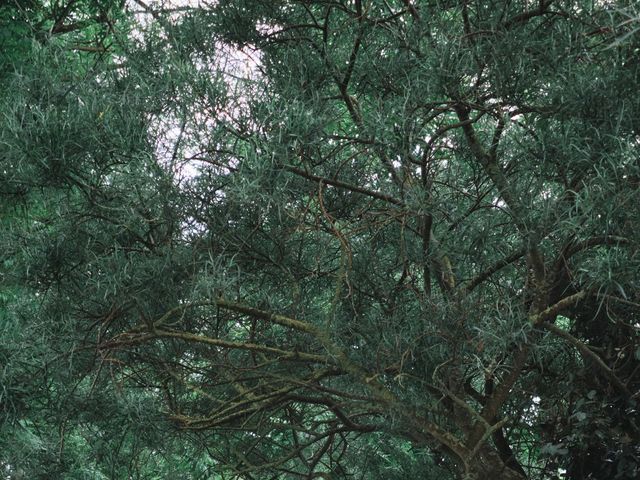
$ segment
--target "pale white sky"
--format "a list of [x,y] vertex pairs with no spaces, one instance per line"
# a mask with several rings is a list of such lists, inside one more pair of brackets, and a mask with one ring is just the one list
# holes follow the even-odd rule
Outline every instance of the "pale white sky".
[[[197,113],[186,115],[166,115],[152,119],[152,134],[156,141],[156,153],[158,158],[174,171],[178,178],[191,178],[198,173],[198,161],[184,161],[202,150],[196,143],[197,132],[213,127],[215,120],[204,113]],[[215,57],[192,60],[199,71],[221,72],[229,90],[239,94],[230,96],[236,99],[218,117],[230,120],[236,115],[241,115],[248,108],[246,100],[247,85],[259,79],[259,71],[257,67],[260,61],[259,51],[253,50],[240,50],[229,45],[218,43]],[[209,8],[215,4],[215,0],[128,0],[128,8],[135,13],[140,26],[139,30],[133,32],[134,39],[144,43],[145,31],[154,20],[153,15],[145,12],[148,8],[154,9],[173,10],[168,17],[175,22],[191,8]],[[177,141],[180,141],[181,153],[174,159]]]

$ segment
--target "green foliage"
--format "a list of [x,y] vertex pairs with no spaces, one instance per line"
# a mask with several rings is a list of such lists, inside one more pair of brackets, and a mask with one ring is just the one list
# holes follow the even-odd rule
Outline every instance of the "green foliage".
[[638,212],[640,178],[637,14],[629,2],[545,1],[540,2],[352,1],[220,1],[197,7],[87,0],[64,2],[17,2],[0,7],[0,113],[0,467],[7,478],[380,478],[637,479],[640,438],[636,401],[640,390]]

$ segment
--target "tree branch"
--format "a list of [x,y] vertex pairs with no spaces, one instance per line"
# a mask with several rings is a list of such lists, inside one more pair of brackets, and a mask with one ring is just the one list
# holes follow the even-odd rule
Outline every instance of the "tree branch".
[[404,4],[414,19],[419,21],[420,19],[420,15],[416,8],[412,5],[411,0],[402,0]]
[[223,348],[228,349],[245,350],[276,355],[283,361],[297,361],[326,364],[332,363],[330,358],[325,356],[296,351],[284,350],[248,342],[232,342],[209,337],[204,335],[200,335],[183,332],[160,330],[156,330],[152,336],[162,338],[173,338],[189,342],[196,342]]
[[566,340],[577,349],[586,360],[590,360],[595,366],[609,381],[617,390],[625,395],[625,396],[630,397],[631,393],[626,386],[604,362],[603,360],[586,345],[568,332],[549,322],[543,320],[540,325],[557,336]]
[[318,182],[322,182],[322,183],[364,195],[396,205],[400,206],[404,206],[403,202],[389,195],[363,188],[356,185],[349,184],[341,181],[318,176],[305,171],[305,170],[293,166],[285,165],[282,168],[305,178]]
[[520,249],[505,257],[484,271],[479,274],[474,278],[464,287],[464,290],[467,294],[477,287],[481,283],[498,271],[521,258],[525,255],[525,249]]
[[509,29],[515,26],[526,23],[531,19],[545,14],[550,13],[547,9],[555,0],[546,0],[548,1],[541,0],[538,8],[530,10],[514,16],[507,20],[502,26],[503,29]]
[[453,106],[460,120],[460,124],[470,149],[486,173],[497,188],[512,214],[515,223],[519,230],[526,238],[530,235],[525,220],[525,216],[519,201],[511,190],[506,178],[495,157],[486,152],[476,135],[473,123],[469,117],[470,109],[464,105],[459,103]]
[[538,313],[530,316],[529,320],[532,325],[538,325],[550,319],[554,319],[560,312],[582,300],[588,293],[584,290],[583,290],[562,299],[553,305]]

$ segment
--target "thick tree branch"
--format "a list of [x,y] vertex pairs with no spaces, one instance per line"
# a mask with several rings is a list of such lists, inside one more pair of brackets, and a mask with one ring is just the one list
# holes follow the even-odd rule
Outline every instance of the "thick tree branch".
[[530,316],[529,320],[534,326],[551,319],[555,319],[558,314],[567,308],[578,303],[580,301],[587,295],[586,291],[582,290],[565,298],[550,306],[538,313]]
[[[525,344],[520,346],[515,355],[510,370],[502,381],[488,399],[482,411],[481,415],[488,423],[492,423],[496,417],[500,408],[508,398],[511,390],[517,381],[528,358],[530,350],[530,344]],[[475,446],[485,433],[483,425],[476,425],[472,433],[469,438],[469,442]]]
[[443,444],[462,459],[466,458],[469,453],[460,440],[434,423],[417,415],[416,412],[408,411],[405,405],[386,387],[379,382],[376,375],[371,375],[361,366],[353,362],[346,354],[332,339],[329,333],[323,329],[308,323],[304,322],[221,299],[216,302],[219,307],[265,320],[311,334],[321,343],[338,365],[355,380],[369,389],[379,403],[415,424],[415,427],[423,429],[430,438]]
[[555,335],[566,340],[580,352],[584,359],[590,361],[604,377],[608,379],[611,384],[620,392],[624,394],[625,396],[630,397],[631,393],[626,386],[604,362],[601,358],[586,345],[568,332],[549,322],[543,320],[540,325]]

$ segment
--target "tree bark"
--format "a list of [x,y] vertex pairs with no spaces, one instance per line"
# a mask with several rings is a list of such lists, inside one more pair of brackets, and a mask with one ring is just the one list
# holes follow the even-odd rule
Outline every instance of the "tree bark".
[[469,471],[466,477],[461,477],[467,480],[527,480],[528,477],[506,466],[500,457],[498,453],[493,450],[490,446],[486,445],[480,449],[475,457],[471,461],[468,467]]

